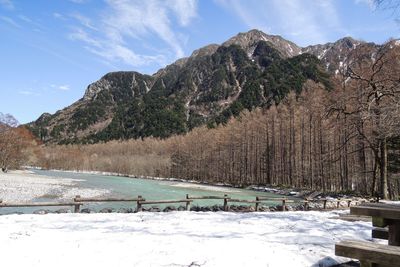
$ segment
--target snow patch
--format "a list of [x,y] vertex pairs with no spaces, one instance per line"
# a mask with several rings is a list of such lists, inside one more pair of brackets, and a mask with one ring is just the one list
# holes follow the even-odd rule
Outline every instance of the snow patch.
[[328,49],[325,49],[318,55],[318,59],[320,59],[324,57]]

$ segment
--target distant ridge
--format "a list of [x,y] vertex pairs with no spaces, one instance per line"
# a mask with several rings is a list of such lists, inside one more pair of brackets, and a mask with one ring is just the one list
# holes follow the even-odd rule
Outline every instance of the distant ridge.
[[1,112],[0,113],[0,124],[6,125],[12,127],[17,127],[19,126],[19,122],[10,114],[5,114]]

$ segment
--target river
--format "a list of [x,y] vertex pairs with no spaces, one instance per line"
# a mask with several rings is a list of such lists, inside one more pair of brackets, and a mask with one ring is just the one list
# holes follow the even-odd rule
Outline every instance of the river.
[[[53,179],[62,180],[74,180],[73,187],[83,190],[105,192],[102,197],[132,198],[140,195],[147,200],[176,199],[184,199],[187,193],[191,196],[222,196],[226,193],[230,198],[240,199],[255,200],[255,196],[270,197],[281,197],[272,193],[243,189],[221,186],[204,185],[193,183],[159,180],[144,179],[94,174],[67,172],[58,171],[32,170],[35,174]],[[95,210],[99,210],[106,207],[111,207],[117,210],[120,208],[134,208],[137,203],[129,202],[115,202],[111,203],[91,203],[85,204],[82,208],[90,208]],[[222,205],[224,200],[195,200],[191,205],[208,206],[217,204]],[[36,208],[1,208],[0,213],[29,212],[40,209]],[[57,200],[57,196],[47,194],[36,198],[32,201],[47,202],[53,202]],[[264,203],[267,205],[275,205],[281,202],[268,201]],[[44,209],[55,210],[60,209],[56,207],[48,208]],[[158,205],[162,207],[166,205]]]

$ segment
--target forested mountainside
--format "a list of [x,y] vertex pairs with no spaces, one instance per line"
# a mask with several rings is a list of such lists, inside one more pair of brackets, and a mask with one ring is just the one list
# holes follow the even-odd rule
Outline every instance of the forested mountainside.
[[378,47],[374,44],[367,44],[346,37],[333,43],[302,48],[278,36],[268,35],[256,29],[248,32],[239,34],[220,45],[209,45],[193,52],[190,57],[181,59],[150,76],[131,71],[108,73],[98,81],[88,86],[83,98],[68,107],[53,114],[44,114],[37,120],[27,125],[43,142],[63,144],[74,143],[92,143],[117,139],[139,138],[152,136],[164,138],[176,134],[184,133],[198,126],[206,124],[210,127],[227,122],[230,117],[236,116],[243,110],[251,110],[257,107],[268,107],[282,101],[291,90],[299,95],[306,81],[314,81],[328,90],[332,88],[329,76],[337,75],[349,59],[349,54],[361,46]]
[[[349,191],[373,195],[378,193],[385,198],[397,198],[400,190],[400,140],[400,47],[398,41],[393,40],[379,46],[366,43],[356,43],[347,38],[335,43],[306,50],[315,53],[317,57],[306,53],[291,57],[263,41],[254,48],[243,49],[250,41],[243,36],[240,46],[211,46],[202,51],[196,51],[193,55],[210,54],[209,60],[221,55],[219,51],[236,51],[243,56],[244,70],[248,67],[255,70],[243,76],[245,80],[255,73],[254,79],[242,81],[243,86],[235,87],[237,97],[221,111],[206,108],[209,103],[221,103],[210,100],[198,105],[190,102],[183,106],[183,111],[189,110],[188,117],[194,112],[207,112],[209,123],[225,120],[224,114],[235,115],[234,106],[253,111],[242,111],[240,115],[212,129],[206,126],[197,127],[185,135],[177,135],[163,139],[153,137],[86,145],[60,146],[46,146],[36,165],[48,168],[75,170],[94,170],[116,172],[124,174],[184,178],[203,182],[226,183],[237,186],[258,185],[281,185],[326,191],[345,192]],[[182,89],[161,98],[166,102],[178,99],[177,95],[196,91],[199,100],[213,91],[206,88],[196,90],[189,86],[181,86]],[[163,90],[157,90],[146,81],[149,91],[144,87],[135,94],[144,94],[139,100],[141,109],[147,109],[142,103]],[[137,120],[143,114],[150,117],[153,113],[143,113],[139,108],[137,117],[119,117],[121,127],[126,119]],[[181,67],[173,65],[157,73],[155,77],[173,73],[167,69]],[[295,54],[300,53],[292,43],[287,43]],[[329,79],[319,63],[326,67],[331,75]],[[235,65],[231,65],[232,73],[241,73]],[[189,64],[190,59],[186,59],[179,64]],[[118,117],[114,117],[110,125],[114,123]],[[134,122],[131,134],[135,134]],[[156,102],[149,102],[155,106],[160,102]],[[165,107],[176,107],[171,103]],[[141,129],[147,129],[144,122]],[[89,100],[97,96],[87,96]],[[171,88],[165,83],[165,88]]]

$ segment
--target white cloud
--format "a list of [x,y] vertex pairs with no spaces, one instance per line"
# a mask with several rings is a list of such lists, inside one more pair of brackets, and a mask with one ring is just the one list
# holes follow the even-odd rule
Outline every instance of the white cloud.
[[[167,58],[171,58],[176,59],[184,56],[183,42],[179,27],[187,27],[190,23],[197,15],[197,0],[149,0],[145,1],[133,0],[106,0],[107,8],[107,12],[101,13],[98,19],[91,19],[75,13],[73,17],[78,23],[86,28],[75,27],[69,35],[70,39],[80,41],[84,43],[87,50],[109,61],[120,62],[134,66],[148,65],[155,62],[161,65],[165,64]],[[138,45],[139,44],[144,48],[148,47],[147,40],[152,39],[153,43],[155,38],[160,40],[159,44],[164,44],[165,48],[160,49],[156,49],[155,55],[145,55],[134,51],[132,44]]]
[[31,18],[21,14],[17,16],[21,21],[31,26],[34,31],[38,32],[42,32],[43,27],[42,26],[40,23],[32,19]]
[[33,21],[28,17],[24,15],[18,15],[18,18],[23,21],[27,23],[32,23]]
[[355,3],[358,4],[364,4],[368,5],[370,9],[375,10],[376,8],[376,4],[374,0],[355,0]]
[[66,84],[65,85],[61,85],[51,84],[50,87],[56,89],[63,91],[68,91],[70,90],[70,86]]
[[256,28],[274,34],[281,34],[290,39],[290,38],[302,45],[325,42],[328,40],[326,33],[330,31],[341,31],[341,23],[333,0],[272,0],[268,1],[246,0],[215,0],[217,4],[237,15],[249,28]]
[[93,38],[84,30],[80,28],[76,28],[70,35],[69,33],[69,38],[72,40],[76,40],[81,41],[92,47],[101,48],[102,46],[102,44],[100,40],[97,40]]
[[11,18],[4,16],[0,16],[0,20],[2,20],[2,21],[7,23],[8,24],[13,26],[17,28],[21,28],[21,26]]
[[25,96],[40,96],[41,94],[31,89],[26,89],[28,90],[22,90],[18,91],[18,94]]
[[10,10],[14,9],[14,5],[12,1],[10,0],[0,0],[0,5],[5,8]]
[[82,4],[87,2],[87,0],[68,0],[71,2],[78,4]]
[[27,90],[24,90],[17,92],[22,95],[27,95],[27,96],[35,94],[32,92]]
[[68,85],[62,85],[58,86],[58,89],[63,91],[67,91],[70,90],[70,86]]
[[91,19],[82,15],[78,13],[73,13],[75,14],[71,14],[71,17],[79,21],[81,25],[82,25],[92,30],[98,31],[96,30],[98,29],[94,26],[93,25]]
[[54,18],[58,19],[65,20],[65,19],[64,15],[61,14],[57,12],[54,12],[53,15]]
[[181,0],[177,0],[173,1],[168,1],[168,4],[177,15],[180,23],[183,26],[187,26],[193,18],[197,17],[197,2],[195,1]]

